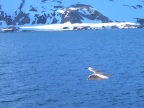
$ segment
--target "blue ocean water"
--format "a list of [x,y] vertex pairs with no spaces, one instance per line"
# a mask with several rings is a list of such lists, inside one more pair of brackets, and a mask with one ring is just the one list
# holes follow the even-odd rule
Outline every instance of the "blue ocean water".
[[[9,33],[1,33],[0,36],[0,108],[143,108],[144,104],[144,34],[144,29],[131,29],[129,30],[113,30],[91,31],[70,31],[48,32],[31,32]],[[93,74],[86,69],[91,66],[106,73],[113,74],[110,78],[106,80],[97,81],[91,80],[87,80],[88,75]]]

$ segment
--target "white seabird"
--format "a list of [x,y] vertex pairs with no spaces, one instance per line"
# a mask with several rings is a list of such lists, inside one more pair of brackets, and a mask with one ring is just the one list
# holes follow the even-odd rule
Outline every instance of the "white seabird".
[[89,79],[93,80],[97,80],[108,79],[110,75],[111,77],[111,74],[105,74],[100,71],[98,71],[91,67],[88,67],[88,70],[92,72],[94,72],[94,74],[88,76],[88,81]]

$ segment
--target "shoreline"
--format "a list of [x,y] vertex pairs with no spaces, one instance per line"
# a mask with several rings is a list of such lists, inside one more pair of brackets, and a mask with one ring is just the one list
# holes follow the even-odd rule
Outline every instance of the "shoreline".
[[120,22],[104,23],[76,23],[72,24],[69,22],[62,24],[57,24],[41,25],[37,25],[31,26],[27,25],[16,27],[14,26],[2,28],[0,30],[2,32],[12,32],[16,31],[18,32],[33,31],[58,31],[73,30],[97,30],[112,29],[135,29],[144,28],[140,25],[135,23],[129,22]]

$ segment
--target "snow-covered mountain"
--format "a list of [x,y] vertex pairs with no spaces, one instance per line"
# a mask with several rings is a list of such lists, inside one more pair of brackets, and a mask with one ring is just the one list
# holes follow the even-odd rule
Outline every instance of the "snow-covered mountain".
[[74,23],[102,23],[121,22],[130,22],[139,24],[144,27],[144,0],[96,0],[98,1],[91,0],[0,0],[0,27],[16,26],[17,27],[24,25],[23,26],[39,25],[56,24],[62,24],[67,22]]

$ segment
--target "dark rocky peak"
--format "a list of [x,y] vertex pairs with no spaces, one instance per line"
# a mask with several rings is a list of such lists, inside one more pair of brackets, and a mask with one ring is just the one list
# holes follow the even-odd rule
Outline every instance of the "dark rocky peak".
[[143,26],[144,28],[144,19],[142,18],[135,18],[139,24]]
[[42,3],[51,2],[56,2],[60,4],[62,4],[62,0],[41,0]]
[[51,2],[59,2],[57,3],[62,4],[62,0],[54,0]]
[[137,8],[143,8],[143,6],[141,5],[136,5]]
[[45,2],[49,0],[41,0],[41,2]]
[[37,11],[37,9],[31,5],[30,8],[29,12],[30,11],[38,12]]
[[62,9],[60,13],[62,18],[61,24],[62,23],[64,23],[68,21],[72,23],[82,23],[84,19],[85,20],[94,20],[92,21],[96,22],[100,21],[104,23],[109,22],[111,22],[110,18],[109,20],[108,18],[97,11],[92,7],[89,5],[79,4],[75,4],[77,5],[71,5],[70,7],[64,8]]
[[21,11],[21,10],[23,7],[25,3],[25,0],[22,0],[22,3],[20,5],[18,9]]
[[143,7],[144,6],[137,4],[139,5],[132,5],[134,6],[126,5],[122,5],[128,7],[131,9],[142,9]]

